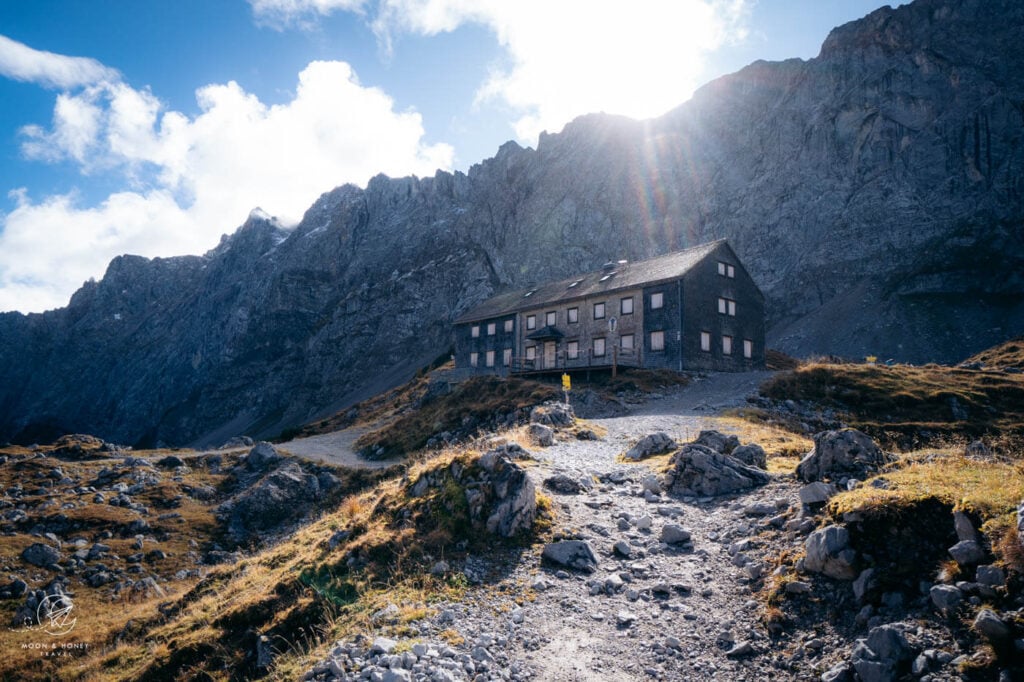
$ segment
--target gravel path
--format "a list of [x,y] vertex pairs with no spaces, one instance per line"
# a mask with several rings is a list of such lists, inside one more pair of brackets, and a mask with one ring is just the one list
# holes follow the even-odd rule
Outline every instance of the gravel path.
[[300,457],[333,465],[357,468],[382,468],[394,465],[394,461],[371,461],[359,456],[354,449],[354,442],[368,430],[359,426],[330,433],[292,440],[276,446],[280,449]]

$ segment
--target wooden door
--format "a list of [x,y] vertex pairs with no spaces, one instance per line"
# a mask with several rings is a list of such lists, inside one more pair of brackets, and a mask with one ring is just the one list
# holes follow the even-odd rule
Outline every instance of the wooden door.
[[544,368],[554,368],[556,365],[556,342],[552,341],[546,341],[544,345]]

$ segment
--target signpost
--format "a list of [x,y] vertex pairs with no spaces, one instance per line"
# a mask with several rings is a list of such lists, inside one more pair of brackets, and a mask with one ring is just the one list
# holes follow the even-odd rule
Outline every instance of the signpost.
[[562,385],[564,396],[564,401],[567,405],[569,402],[568,394],[571,389],[571,377],[567,373],[563,373],[562,378]]

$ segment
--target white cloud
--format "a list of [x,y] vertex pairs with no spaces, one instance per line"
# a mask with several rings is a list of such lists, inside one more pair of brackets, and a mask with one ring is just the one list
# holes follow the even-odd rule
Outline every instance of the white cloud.
[[392,31],[407,31],[427,35],[454,30],[463,23],[479,23],[491,29],[511,59],[511,68],[496,67],[478,93],[478,101],[502,100],[520,113],[514,125],[518,138],[532,144],[542,130],[556,131],[577,115],[600,111],[642,118],[656,116],[685,101],[698,85],[706,54],[729,41],[742,38],[747,0],[565,0],[554,2],[543,0],[383,0],[375,26],[388,42]]
[[339,10],[352,11],[359,11],[366,4],[366,0],[248,0],[252,8],[253,14],[258,23],[275,28],[279,30],[292,26],[303,28],[310,28],[317,18]]
[[12,193],[18,207],[0,219],[0,310],[36,311],[66,304],[69,296],[86,278],[102,276],[110,259],[125,252],[154,257],[201,252],[215,245],[220,234],[233,231],[256,205],[287,222],[296,221],[323,191],[346,182],[363,184],[376,173],[428,175],[452,165],[453,149],[446,144],[424,144],[421,116],[414,112],[395,112],[393,99],[379,89],[362,86],[346,62],[312,62],[299,75],[295,97],[288,103],[268,106],[234,82],[202,87],[195,93],[201,112],[193,117],[169,110],[148,90],[136,90],[123,83],[107,83],[58,97],[51,129],[33,126],[22,130],[24,154],[34,159],[75,161],[84,172],[123,173],[128,190],[113,194],[98,206],[87,206],[74,194],[47,197],[34,202],[24,190]]
[[66,89],[83,86],[105,81],[117,81],[120,77],[118,71],[110,68],[91,58],[66,56],[45,51],[37,50],[0,34],[0,75],[15,80],[36,83],[45,87]]

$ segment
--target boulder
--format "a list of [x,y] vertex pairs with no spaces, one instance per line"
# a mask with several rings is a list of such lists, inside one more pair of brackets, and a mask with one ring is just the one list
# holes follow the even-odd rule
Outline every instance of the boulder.
[[942,612],[953,612],[959,606],[963,599],[963,594],[957,587],[949,585],[936,585],[930,588],[929,596],[934,606]]
[[660,537],[661,541],[670,544],[679,544],[691,541],[691,532],[682,527],[677,524],[670,523],[663,526]]
[[559,402],[547,402],[532,409],[530,415],[530,424],[540,424],[553,427],[567,427],[573,425],[576,419],[572,406],[570,404]]
[[801,503],[808,506],[822,504],[826,502],[838,492],[836,486],[830,483],[826,483],[821,481],[816,481],[803,486],[799,491],[799,496]]
[[27,627],[40,624],[40,616],[43,616],[44,621],[56,610],[73,606],[71,602],[71,595],[67,594],[60,579],[55,579],[44,588],[28,591],[25,602],[20,605],[13,616],[11,623],[12,627]]
[[962,540],[949,548],[948,552],[957,563],[961,566],[970,566],[979,564],[984,560],[986,555],[984,550],[978,542],[971,540]]
[[741,444],[737,436],[723,434],[716,430],[702,430],[693,443],[698,445],[702,445],[722,454],[730,454]]
[[25,562],[35,566],[45,568],[59,563],[62,557],[60,551],[49,545],[42,543],[34,543],[22,551],[21,557]]
[[261,480],[218,508],[217,513],[220,518],[226,521],[228,534],[235,542],[242,544],[261,539],[267,532],[271,532],[309,512],[320,497],[320,486],[316,476],[306,473],[299,464],[293,461],[266,475]]
[[851,659],[858,678],[862,682],[892,682],[899,677],[901,667],[911,659],[912,651],[903,633],[892,624],[875,627],[871,630],[866,640],[858,640],[853,649]]
[[674,493],[683,495],[714,496],[747,490],[768,483],[770,477],[764,471],[747,465],[734,458],[698,444],[689,444],[684,446],[671,458],[669,471],[665,474],[664,487]]
[[157,467],[172,469],[185,465],[185,462],[181,458],[174,455],[167,455],[156,462]]
[[841,430],[821,432],[814,436],[815,447],[807,454],[797,467],[797,478],[805,482],[812,482],[827,478],[836,479],[846,476],[864,477],[867,473],[876,471],[879,467],[887,462],[888,458],[871,438],[858,430],[846,428]]
[[767,459],[766,454],[763,448],[756,444],[739,445],[732,451],[731,456],[748,465],[762,469],[765,469],[767,465]]
[[804,565],[806,569],[812,572],[821,573],[832,578],[844,580],[854,580],[858,575],[856,564],[857,555],[855,550],[849,547],[849,533],[844,527],[833,525],[815,531],[809,535],[805,543],[806,554]]
[[546,544],[542,553],[542,559],[560,566],[588,572],[592,571],[597,567],[598,561],[589,543],[582,540],[567,540]]
[[669,452],[677,447],[676,442],[666,434],[662,432],[657,432],[645,436],[632,447],[624,454],[625,458],[631,460],[640,460],[649,457]]
[[19,598],[26,593],[28,586],[26,582],[19,578],[15,577],[11,582],[1,588],[0,589],[0,599],[10,599]]
[[973,622],[973,627],[975,631],[991,644],[998,647],[1008,643],[1013,637],[1013,631],[1009,625],[1005,622],[993,611],[987,608],[983,608],[979,612]]
[[565,474],[559,473],[545,479],[543,483],[544,487],[557,493],[566,494],[578,494],[582,489],[580,483]]
[[270,442],[261,441],[252,448],[245,459],[245,465],[251,471],[263,471],[270,467],[282,458],[275,448]]
[[541,424],[533,423],[528,428],[528,434],[532,442],[542,447],[548,447],[554,445],[554,432],[551,427]]

